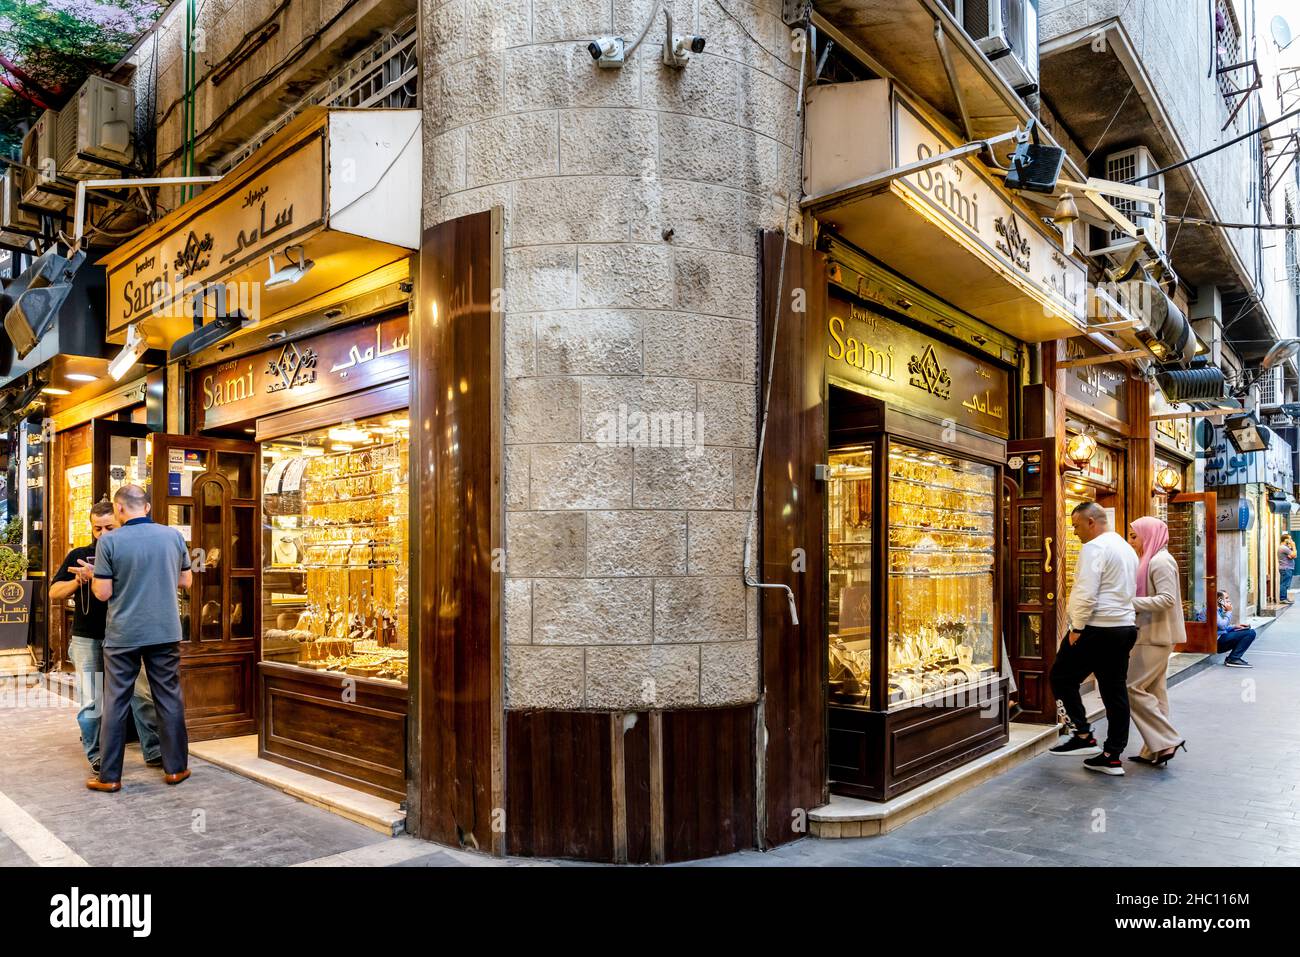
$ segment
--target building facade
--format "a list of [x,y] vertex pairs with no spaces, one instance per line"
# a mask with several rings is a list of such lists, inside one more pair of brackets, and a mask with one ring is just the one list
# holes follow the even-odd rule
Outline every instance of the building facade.
[[[1144,514],[1167,518],[1184,572],[1189,651],[1212,652],[1214,590],[1226,587],[1253,611],[1268,606],[1279,500],[1294,493],[1288,404],[1298,397],[1293,359],[1259,368],[1273,343],[1296,336],[1295,242],[1284,226],[1295,218],[1293,121],[1199,159],[1200,153],[1292,110],[1286,51],[1269,46],[1267,4],[1219,2],[1212,12],[1153,0],[1008,3],[1025,17],[993,32],[969,0],[824,1],[670,0],[236,3],[173,5],[109,78],[134,92],[135,154],[121,175],[206,178],[105,195],[87,214],[86,244],[102,266],[100,333],[85,366],[96,379],[139,341],[138,364],[119,386],[88,384],[36,407],[29,392],[72,369],[66,360],[16,367],[16,473],[42,571],[78,538],[80,510],[125,480],[149,483],[156,517],[182,528],[206,564],[187,609],[186,692],[194,737],[255,736],[259,756],[405,804],[412,834],[488,852],[653,863],[776,845],[809,834],[830,794],[885,801],[1007,745],[1010,721],[1056,722],[1049,680],[1076,554],[1068,510],[1096,500],[1119,527]],[[1269,454],[1219,451],[1226,399],[1277,427]],[[1034,191],[1007,185],[1011,152],[1030,144],[1063,150],[1060,174]],[[1175,402],[1156,381],[1201,365],[1225,370],[1224,404]],[[63,613],[36,592],[51,668],[59,668]],[[1218,498],[1253,502],[1255,534],[1219,517]],[[1157,191],[1147,201],[1105,192],[1133,179]]]

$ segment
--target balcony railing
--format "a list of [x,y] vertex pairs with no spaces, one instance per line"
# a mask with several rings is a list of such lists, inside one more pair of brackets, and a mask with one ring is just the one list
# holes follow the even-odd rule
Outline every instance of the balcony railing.
[[412,108],[418,106],[418,55],[416,17],[408,17],[343,67],[332,77],[317,85],[290,109],[260,130],[241,147],[223,157],[214,165],[217,173],[224,174],[248,157],[263,143],[309,106],[368,108]]

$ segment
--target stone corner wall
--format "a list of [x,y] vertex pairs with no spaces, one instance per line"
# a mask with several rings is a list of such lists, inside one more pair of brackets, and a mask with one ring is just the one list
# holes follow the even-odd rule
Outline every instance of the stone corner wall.
[[757,231],[781,226],[788,201],[785,184],[797,182],[794,106],[797,64],[777,0],[668,0],[676,32],[705,35],[708,47],[679,71],[661,63],[662,15],[621,70],[598,69],[586,51],[587,41],[607,32],[634,39],[653,6],[650,0],[451,0],[422,7],[426,225],[500,204],[505,210],[506,694],[508,708],[619,711],[720,706],[754,702],[758,692],[757,600],[742,581],[742,549],[753,478],[758,396]]

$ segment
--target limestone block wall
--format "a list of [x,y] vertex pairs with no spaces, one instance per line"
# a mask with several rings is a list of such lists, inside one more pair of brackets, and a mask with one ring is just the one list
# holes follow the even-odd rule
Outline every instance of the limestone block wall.
[[794,108],[797,58],[777,0],[668,0],[676,32],[705,35],[707,48],[679,71],[661,63],[662,14],[622,70],[597,69],[585,47],[598,34],[636,37],[654,5],[652,0],[451,0],[422,4],[426,224],[500,205],[505,209],[506,689],[508,708],[619,710],[719,706],[756,700],[758,661],[754,599],[741,581],[742,545],[753,475],[757,404],[757,230],[780,227],[787,207],[786,184],[797,182]]

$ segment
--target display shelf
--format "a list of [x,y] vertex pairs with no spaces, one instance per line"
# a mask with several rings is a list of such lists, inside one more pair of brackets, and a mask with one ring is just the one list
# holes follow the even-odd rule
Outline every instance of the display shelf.
[[991,510],[987,511],[961,508],[909,501],[899,499],[890,502],[891,513],[901,506],[939,510],[947,512],[955,512],[967,515],[989,517],[993,516],[995,512]]
[[904,477],[891,475],[890,481],[919,487],[967,494],[992,500],[995,495],[991,492],[985,492],[968,488],[924,482]]

